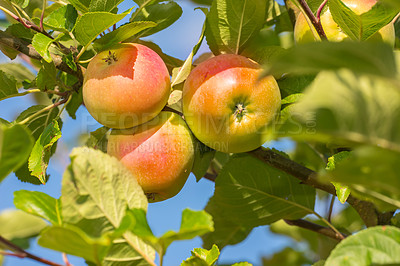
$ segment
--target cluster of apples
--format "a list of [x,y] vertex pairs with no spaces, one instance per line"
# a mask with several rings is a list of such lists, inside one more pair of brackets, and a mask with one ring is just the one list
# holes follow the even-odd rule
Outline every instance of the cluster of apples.
[[[274,121],[280,107],[281,99],[279,88],[275,79],[271,76],[259,80],[261,69],[257,63],[243,56],[231,54],[218,55],[199,64],[190,74],[184,84],[182,96],[183,118],[177,113],[162,111],[168,100],[171,91],[170,76],[165,64],[158,54],[149,48],[140,44],[124,43],[96,55],[89,64],[85,74],[83,89],[83,100],[91,115],[100,123],[113,129],[108,140],[107,152],[116,157],[130,170],[147,195],[150,202],[165,200],[177,194],[182,188],[191,172],[194,160],[194,136],[206,145],[221,152],[232,153],[246,152],[257,148],[267,140],[269,125]],[[321,23],[330,41],[342,41],[349,37],[334,22],[328,8],[321,16]],[[297,43],[314,41],[314,35],[303,14],[299,14],[295,27],[295,39]],[[377,0],[341,0],[358,15],[370,10]],[[370,39],[381,40],[393,44],[395,39],[393,23],[389,23]]]
[[165,200],[177,194],[183,187],[192,169],[195,153],[193,133],[200,141],[217,150],[228,153],[249,151],[260,146],[265,142],[268,124],[273,121],[280,106],[280,93],[277,83],[272,76],[257,80],[262,69],[256,62],[239,55],[220,55],[204,61],[191,72],[184,85],[182,102],[184,120],[178,113],[162,111],[168,100],[171,89],[169,71],[159,55],[149,48],[140,44],[124,43],[98,54],[91,60],[85,73],[83,88],[83,100],[90,114],[100,123],[113,129],[108,139],[107,152],[121,161],[132,173],[147,195],[150,202]]

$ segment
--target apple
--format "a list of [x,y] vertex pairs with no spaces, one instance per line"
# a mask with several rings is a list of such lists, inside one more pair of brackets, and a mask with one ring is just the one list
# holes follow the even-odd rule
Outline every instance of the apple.
[[[322,26],[327,37],[329,41],[339,42],[350,38],[343,32],[333,19],[331,14],[329,8],[325,8],[325,10],[320,17]],[[296,43],[304,43],[316,41],[312,31],[309,26],[305,17],[303,13],[299,13],[295,25],[294,31],[294,35]],[[376,33],[367,40],[377,40],[386,42],[394,47],[395,39],[395,32],[394,23],[392,22],[382,28]],[[359,15],[368,11],[377,3],[377,0],[342,0],[343,3],[355,13]]]
[[267,141],[269,133],[269,126],[275,119],[280,107],[281,99],[279,87],[274,77],[270,76],[258,80],[262,70],[259,64],[241,55],[229,54],[222,54],[207,60],[198,65],[190,74],[184,84],[182,100],[183,112],[185,119],[196,138],[208,146],[216,150],[229,153],[236,153],[249,151],[257,148]]
[[162,111],[158,116],[145,123],[130,129],[113,129],[109,137],[107,147],[107,153],[119,159],[131,172],[145,192],[150,202],[155,202],[165,200],[174,196],[182,189],[191,171],[194,160],[194,150],[193,137],[185,122],[180,116],[175,113]]
[[98,53],[90,62],[84,75],[83,92],[83,101],[89,112],[99,123],[111,128],[130,128],[146,122],[152,119],[160,112],[167,102],[170,91],[170,77],[166,65],[157,53],[144,45],[131,43],[123,43],[115,46],[105,51]]

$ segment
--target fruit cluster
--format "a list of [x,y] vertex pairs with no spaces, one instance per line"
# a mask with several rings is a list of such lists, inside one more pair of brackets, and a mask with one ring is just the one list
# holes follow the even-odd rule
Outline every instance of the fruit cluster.
[[195,154],[193,133],[197,139],[212,148],[227,153],[245,152],[261,146],[266,140],[268,125],[273,122],[276,114],[280,107],[280,92],[276,81],[272,76],[258,80],[261,69],[257,63],[243,56],[230,54],[217,56],[203,62],[193,70],[185,82],[182,99],[184,120],[178,113],[162,111],[168,100],[171,89],[169,71],[159,55],[149,48],[140,44],[124,43],[96,55],[89,64],[85,74],[83,89],[83,97],[85,105],[92,116],[100,123],[113,129],[108,139],[107,152],[111,155],[117,157],[134,175],[151,202],[165,200],[177,194],[183,187],[192,169]]

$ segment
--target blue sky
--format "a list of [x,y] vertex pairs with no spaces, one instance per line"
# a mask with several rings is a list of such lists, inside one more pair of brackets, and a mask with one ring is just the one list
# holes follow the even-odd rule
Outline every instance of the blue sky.
[[[65,114],[64,118],[64,125],[62,131],[63,136],[59,142],[57,152],[50,162],[48,170],[51,176],[49,182],[44,186],[36,186],[19,182],[13,174],[8,177],[0,184],[0,210],[13,208],[13,192],[21,189],[42,191],[54,197],[60,196],[62,174],[69,162],[68,154],[73,147],[80,145],[78,139],[80,135],[94,130],[101,126],[92,119],[85,108],[81,107],[78,112],[77,119],[73,120]],[[182,191],[176,197],[160,203],[149,204],[148,217],[151,228],[156,235],[160,235],[169,230],[178,230],[180,223],[182,209],[188,208],[199,210],[204,208],[209,198],[213,194],[214,184],[206,179],[196,183],[195,178],[191,175]],[[178,1],[184,11],[183,15],[173,26],[148,38],[160,45],[164,52],[183,60],[187,57],[198,40],[205,14],[198,10],[193,9],[197,6],[186,0]],[[268,256],[282,249],[291,242],[288,238],[274,235],[268,231],[268,227],[264,226],[255,229],[244,242],[234,246],[229,246],[222,250],[219,263],[231,263],[241,261],[248,261],[256,265],[261,265],[261,256]],[[202,242],[200,238],[188,241],[181,241],[173,243],[167,251],[164,261],[166,266],[179,265],[181,261],[190,256],[190,250],[197,247],[201,247]],[[0,102],[0,117],[11,121],[21,112],[34,103],[28,95],[23,97],[10,99]],[[45,258],[62,263],[60,253],[42,248],[33,242],[30,251]],[[21,265],[32,266],[42,264],[26,259],[22,260],[13,258],[7,258],[5,266]],[[119,10],[125,10],[132,7],[132,1],[125,1]],[[76,266],[84,264],[82,260],[70,257],[70,261]],[[208,51],[207,45],[203,44],[197,55]],[[286,144],[275,143],[275,147],[279,149],[287,148]]]

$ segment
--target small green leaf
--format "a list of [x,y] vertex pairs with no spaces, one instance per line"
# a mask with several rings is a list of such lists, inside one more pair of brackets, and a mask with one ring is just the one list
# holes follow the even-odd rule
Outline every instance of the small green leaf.
[[[206,27],[206,23],[204,23],[202,29],[199,40],[195,46],[193,48],[190,54],[183,64],[179,69],[176,74],[172,76],[171,82],[171,86],[173,87],[178,84],[181,83],[186,80],[186,79],[189,75],[192,69],[192,64],[193,58],[198,51],[201,45],[204,38],[205,31]],[[207,9],[199,9],[202,10],[205,15],[207,15]]]
[[331,253],[324,265],[352,266],[377,265],[383,265],[387,264],[396,265],[400,264],[400,229],[392,226],[379,226],[366,229],[341,241]]
[[28,158],[31,151],[33,145],[33,141],[30,132],[26,128],[22,126],[17,124],[10,127],[5,126],[0,124],[0,182],[10,173],[17,170]]
[[7,98],[7,97],[18,93],[17,86],[17,82],[13,77],[8,75],[4,72],[0,70],[0,101],[5,98]]
[[31,154],[29,158],[29,162],[28,166],[33,176],[36,176],[44,185],[46,182],[45,178],[46,174],[46,170],[50,159],[52,147],[57,140],[61,137],[61,132],[59,128],[58,124],[56,120],[55,120],[47,126],[39,138],[36,142],[32,150]]
[[211,162],[213,159],[216,151],[212,149],[200,142],[200,141],[196,140],[195,143],[195,158],[194,163],[192,168],[192,172],[195,176],[197,181],[198,181],[206,174]]
[[88,46],[98,35],[112,26],[121,20],[130,13],[131,9],[130,9],[125,12],[121,14],[115,14],[108,12],[90,12],[86,13],[79,18],[76,24],[74,31],[75,36],[79,43],[84,46]]
[[36,84],[39,89],[43,91],[48,90],[53,90],[57,82],[57,70],[53,62],[48,63],[48,62],[42,60],[42,66],[40,69],[36,78]]
[[76,10],[72,5],[68,4],[69,5],[62,6],[52,12],[46,17],[45,17],[43,21],[44,25],[54,30],[61,31],[66,32],[64,33],[70,32],[72,31],[75,25],[78,15],[77,11]]
[[75,8],[83,13],[84,13],[88,12],[89,8],[89,7],[91,0],[69,0],[69,4],[70,2]]
[[164,29],[168,27],[174,23],[182,14],[182,9],[176,2],[170,1],[166,3],[157,3],[150,5],[148,5],[141,9],[139,13],[134,13],[134,14],[130,21],[151,21],[155,23],[155,27],[150,28],[143,31],[137,37],[145,37],[151,35]]
[[[328,162],[326,168],[326,170],[331,171],[335,169],[337,164],[339,164],[344,160],[348,158],[351,154],[350,152],[346,151],[342,151],[328,158]],[[348,186],[343,185],[337,182],[333,182],[331,183],[335,186],[336,192],[336,194],[340,202],[344,204],[346,201],[351,192]]]
[[53,40],[53,39],[50,38],[43,34],[38,32],[38,33],[35,34],[32,40],[32,45],[38,53],[42,56],[45,61],[49,63],[53,61],[52,60],[49,50],[49,46],[52,44]]
[[96,263],[100,265],[100,261],[104,258],[111,244],[111,240],[107,237],[93,238],[89,236],[79,228],[71,225],[65,225],[64,227],[56,226],[49,227],[42,231],[38,240],[38,244],[43,247],[55,250],[83,258],[88,261]]
[[149,21],[139,21],[137,22],[133,22],[125,24],[121,26],[115,30],[105,35],[100,38],[95,40],[93,44],[94,49],[98,51],[103,51],[117,43],[122,42],[136,34],[141,31],[145,29],[153,27],[157,25],[156,23]]
[[192,256],[192,257],[188,259],[189,261],[189,263],[185,264],[184,265],[185,261],[181,265],[189,266],[190,265],[198,265],[190,263],[190,259],[197,258],[203,260],[206,264],[207,265],[215,265],[215,264],[217,261],[220,254],[220,252],[217,246],[215,245],[214,244],[210,250],[208,250],[201,248],[195,248],[192,252],[191,250]]
[[62,225],[61,202],[59,199],[56,199],[42,192],[34,191],[20,190],[14,192],[14,204],[17,208],[22,210],[28,213],[45,219],[55,225]]
[[77,93],[72,94],[72,98],[69,102],[66,107],[66,109],[68,113],[71,118],[76,119],[76,113],[80,106],[82,105],[83,101],[82,90],[78,90],[80,91]]
[[86,142],[86,146],[87,146],[94,149],[98,149],[104,152],[107,152],[107,141],[108,143],[107,135],[109,131],[109,128],[104,126],[103,126],[92,132],[90,132],[90,135],[87,141]]
[[334,170],[326,172],[321,178],[331,181],[339,182],[350,187],[352,193],[364,199],[374,202],[380,209],[385,211],[395,209],[395,206],[400,209],[400,181],[399,174],[400,158],[399,153],[375,147],[367,146],[355,149],[350,157],[338,164]]
[[207,15],[207,24],[205,34],[209,47],[214,54],[227,53],[240,53],[249,40],[251,40],[259,31],[263,25],[265,19],[266,5],[266,1],[262,0],[214,0],[211,6],[210,12]]
[[30,70],[23,65],[18,63],[6,63],[4,64],[0,64],[0,71],[1,71],[12,77],[16,79],[18,83],[22,83],[25,80],[32,80],[36,77],[35,76]]

